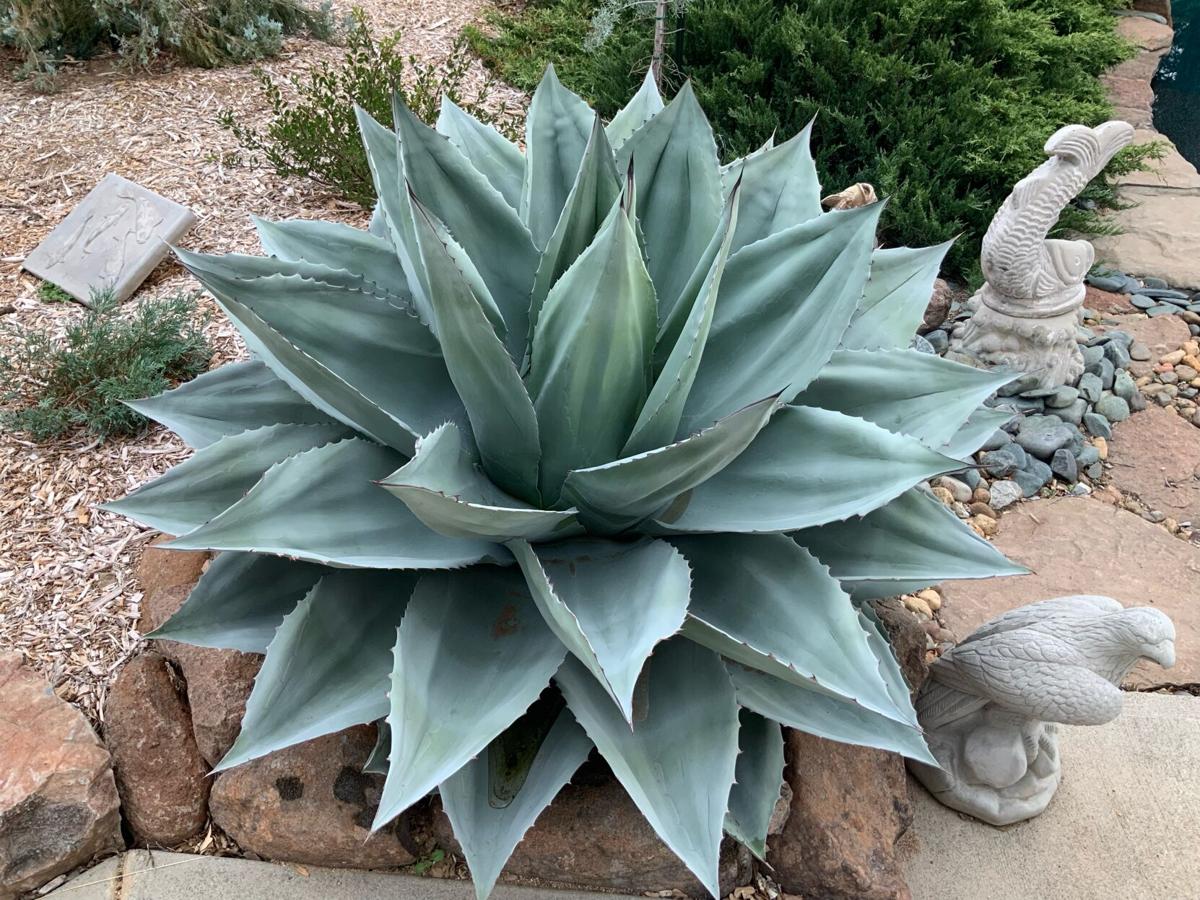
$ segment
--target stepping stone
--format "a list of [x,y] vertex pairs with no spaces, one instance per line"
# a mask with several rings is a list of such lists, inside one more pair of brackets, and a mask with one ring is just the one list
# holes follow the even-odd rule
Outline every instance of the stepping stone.
[[1000,613],[1037,600],[1076,594],[1097,594],[1113,597],[1126,606],[1154,605],[1173,618],[1177,632],[1175,668],[1167,670],[1142,662],[1127,677],[1126,684],[1141,687],[1165,682],[1179,684],[1200,682],[1200,556],[1200,546],[1182,540],[1133,513],[1109,505],[1093,497],[1072,497],[1019,504],[1002,516],[994,545],[1008,556],[1037,574],[975,581],[950,581],[941,586],[944,602],[940,615],[960,639]]
[[1113,440],[1110,444],[1111,475],[1113,484],[1122,491],[1135,495],[1150,508],[1159,510],[1180,522],[1189,521],[1200,527],[1200,429],[1165,408],[1150,407],[1115,425]]
[[90,305],[92,292],[111,290],[119,302],[129,298],[168,252],[168,243],[175,243],[194,225],[196,218],[191,211],[115,174],[108,174],[24,260],[23,269],[56,285],[85,305]]

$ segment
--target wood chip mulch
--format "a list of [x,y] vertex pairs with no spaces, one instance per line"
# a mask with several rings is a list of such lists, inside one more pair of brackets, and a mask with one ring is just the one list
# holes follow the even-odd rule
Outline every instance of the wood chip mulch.
[[[149,72],[127,73],[103,59],[68,75],[59,93],[40,95],[0,71],[0,354],[15,345],[29,329],[61,331],[82,312],[76,305],[40,301],[37,280],[20,271],[21,261],[107,172],[116,172],[192,209],[199,221],[181,243],[205,252],[259,252],[249,216],[323,218],[366,227],[367,213],[305,181],[280,179],[273,172],[229,163],[239,148],[216,120],[221,109],[234,109],[244,122],[263,122],[269,113],[251,66],[206,70],[162,64]],[[15,433],[0,433],[0,652],[18,650],[93,721],[100,722],[106,687],[116,670],[139,646],[136,624],[141,595],[131,573],[142,549],[155,534],[93,506],[115,498],[182,461],[189,452],[176,437],[155,426],[139,437],[100,442],[83,434],[40,446]],[[462,26],[480,15],[485,0],[353,0],[367,12],[378,37],[402,28],[401,50],[427,60],[443,60]],[[260,64],[276,76],[297,76],[318,61],[340,57],[340,48],[308,39],[291,39],[280,56]],[[206,331],[215,349],[214,366],[245,355],[240,339],[208,298],[199,304],[212,314]],[[151,297],[199,288],[174,262],[162,263],[127,307]],[[498,99],[518,106],[525,101],[515,90]],[[334,15],[345,15],[351,3],[341,0]],[[481,83],[484,74],[476,63],[470,76]]]

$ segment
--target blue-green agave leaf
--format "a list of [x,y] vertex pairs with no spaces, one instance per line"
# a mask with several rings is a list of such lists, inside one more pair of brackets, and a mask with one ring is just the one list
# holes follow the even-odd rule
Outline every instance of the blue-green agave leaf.
[[439,235],[433,215],[412,197],[418,243],[431,288],[431,300],[449,376],[464,405],[485,471],[503,490],[527,500],[538,498],[539,428],[534,406],[512,358],[506,351],[470,287]]
[[579,507],[586,525],[589,516],[607,519],[610,527],[627,527],[662,511],[683,493],[714,476],[746,449],[778,408],[778,397],[768,397],[730,415],[695,435],[667,446],[589,468],[574,470],[567,476],[563,495]]
[[912,689],[904,675],[885,627],[872,606],[867,603],[858,603],[856,607],[872,653],[877,659],[880,673],[897,707],[911,706]]
[[349,439],[292,456],[271,468],[244,498],[208,523],[166,545],[176,549],[233,550],[274,554],[338,566],[386,569],[429,569],[461,567],[484,561],[506,561],[511,557],[503,547],[485,541],[449,538],[430,530],[401,502],[373,483],[396,470],[405,459],[395,452],[361,439]]
[[616,152],[618,170],[624,172],[633,160],[639,219],[646,238],[647,265],[658,297],[660,321],[675,305],[717,227],[721,212],[722,200],[717,150],[711,129],[690,85],[687,81],[670,104],[629,137]]
[[[396,94],[393,99],[393,109],[400,146],[402,171],[413,196],[441,222],[477,269],[506,324],[506,345],[512,358],[518,362],[524,357],[528,332],[529,294],[539,257],[525,225],[507,201],[449,140],[419,120]],[[413,225],[419,232],[420,222]]]
[[1013,410],[995,409],[981,406],[970,414],[967,420],[946,443],[939,448],[942,453],[957,459],[967,460],[1000,428],[1014,418]]
[[[478,900],[487,900],[506,861],[539,815],[550,803],[587,757],[593,745],[590,739],[569,713],[561,710],[523,774],[523,783],[516,795],[506,802],[494,790],[490,758],[497,748],[496,743],[440,784],[439,792],[455,836],[463,848]],[[521,728],[523,720],[518,720],[513,729]]]
[[790,536],[829,567],[833,576],[849,589],[856,582],[906,582],[927,585],[950,579],[975,579],[1028,573],[1027,569],[1008,560],[989,542],[975,534],[938,500],[922,490],[914,489],[865,516],[795,532]]
[[620,206],[614,206],[595,238],[551,289],[537,321],[527,382],[537,416],[542,451],[540,489],[547,506],[556,503],[567,472],[615,459],[628,437],[649,392],[649,367],[656,327],[654,290],[641,256],[631,222]]
[[619,148],[637,131],[663,110],[664,104],[651,70],[648,70],[639,89],[627,104],[615,114],[605,130],[609,141],[614,148]]
[[340,423],[318,425],[270,425],[226,437],[196,452],[193,456],[121,499],[103,504],[100,508],[125,516],[168,534],[181,535],[200,527],[240,500],[259,480],[270,467],[298,453],[352,436],[352,432]]
[[[674,343],[661,367],[656,367],[658,373],[653,386],[621,455],[628,456],[667,445],[677,438],[685,404],[697,372],[710,329],[718,293],[738,216],[739,193],[735,189],[727,202],[720,226],[713,239],[717,246],[707,273],[694,293],[687,287],[672,313],[686,312],[686,317],[674,338]],[[662,341],[672,339],[660,335],[656,352]]]
[[306,401],[260,361],[252,360],[226,364],[155,397],[125,402],[128,406],[145,416],[162,424],[181,437],[188,446],[198,449],[209,446],[224,437],[262,426],[278,424],[327,424],[337,422]]
[[988,396],[1013,378],[1013,373],[1002,370],[981,370],[932,355],[908,349],[842,350],[835,353],[814,381],[796,399],[795,403],[831,410],[870,421],[890,431],[915,437],[929,447],[940,448],[949,442]]
[[952,244],[952,240],[939,245],[923,248],[900,247],[874,250],[871,259],[870,276],[859,308],[841,342],[846,349],[896,349],[907,348],[922,322],[942,261]]
[[388,770],[388,762],[387,757],[390,750],[391,742],[390,730],[386,718],[382,718],[376,721],[376,742],[363,768],[363,773],[386,775]]
[[364,231],[340,223],[297,219],[273,222],[252,216],[262,247],[267,254],[288,261],[301,261],[347,270],[386,293],[411,299],[408,278],[390,242]]
[[468,763],[535,702],[562,661],[567,651],[543,622],[516,569],[477,568],[466,572],[432,574],[421,577],[400,627],[394,653],[388,721],[392,737],[389,770],[373,827],[380,828]]
[[544,510],[533,507],[501,491],[479,470],[477,461],[465,444],[459,429],[450,422],[418,441],[416,455],[379,485],[402,500],[416,516],[430,528],[444,535],[501,542],[516,538],[534,541],[554,540],[583,533],[573,510]]
[[578,257],[590,245],[621,194],[620,180],[613,161],[613,155],[598,117],[596,115],[589,141],[563,210],[542,254],[533,286],[529,312],[531,341],[540,311],[551,288]]
[[589,669],[632,726],[634,713],[633,691],[645,663],[657,644],[678,632],[687,610],[690,588],[690,569],[682,554],[663,541],[646,541],[630,544],[586,540],[544,547],[539,553],[525,541],[514,541],[508,545],[523,571],[534,600],[553,633]]
[[247,553],[227,552],[218,555],[208,566],[178,611],[147,638],[172,640],[197,646],[254,653],[265,653],[280,624],[329,569],[325,567],[284,558]]
[[455,146],[504,198],[514,210],[519,209],[524,174],[525,162],[520,149],[491,126],[480,121],[464,111],[447,96],[443,94],[436,130],[445,136]]
[[781,392],[783,401],[790,402],[821,370],[833,353],[862,295],[876,225],[882,204],[825,214],[745,247],[730,257],[723,277],[708,342],[685,409],[683,427],[688,433],[759,398]]
[[716,654],[687,640],[675,639],[660,646],[646,667],[646,716],[637,718],[632,729],[615,704],[581,663],[569,658],[555,678],[571,710],[656,833],[714,897],[720,896],[718,865],[723,825],[737,760],[738,711],[730,679]]
[[848,595],[820,561],[783,535],[738,535],[728,534],[671,540],[694,567],[694,585],[684,635],[728,658],[803,687],[811,688],[896,720],[912,724],[917,720],[907,696],[897,705],[882,676],[865,629]]
[[[417,437],[449,418],[460,418],[462,408],[449,377],[436,339],[412,312],[372,293],[366,282],[348,283],[347,274],[309,263],[247,257],[202,255],[176,250],[182,262],[218,300],[250,347],[286,384],[324,412],[376,440],[410,454]],[[422,385],[421,391],[412,390],[413,382]]]
[[740,213],[731,252],[821,215],[820,185],[810,148],[811,120],[804,129],[782,144],[767,148],[740,161],[722,175],[728,195],[736,182],[741,181]]
[[659,525],[676,532],[784,532],[864,514],[885,504],[925,479],[962,468],[962,462],[930,449],[915,438],[897,434],[865,420],[823,409],[791,405],[779,411],[741,454],[719,472],[681,497],[656,518]]
[[545,248],[558,222],[578,173],[592,129],[595,113],[580,97],[566,88],[557,77],[553,65],[549,65],[532,99],[526,121],[526,145],[525,168],[520,208],[521,219],[527,224],[536,248]]
[[920,728],[890,719],[859,706],[743,666],[735,662],[728,662],[727,667],[736,689],[737,700],[740,705],[788,727],[830,740],[891,751],[931,765],[938,765],[929,751]]
[[743,708],[739,714],[739,754],[723,830],[745,846],[760,860],[766,860],[766,844],[770,820],[782,791],[784,761],[784,742],[780,724]]
[[327,573],[283,621],[270,644],[247,704],[238,738],[215,770],[226,770],[268,753],[355,725],[370,722],[386,714],[391,639],[413,591],[417,575],[364,571],[342,571]]

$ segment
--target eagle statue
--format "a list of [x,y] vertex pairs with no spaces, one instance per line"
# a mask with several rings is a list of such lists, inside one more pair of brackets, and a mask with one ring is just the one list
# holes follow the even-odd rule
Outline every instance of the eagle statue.
[[1056,724],[1100,725],[1115,719],[1122,709],[1121,681],[1141,658],[1168,668],[1174,664],[1175,627],[1165,613],[1149,607],[1126,608],[1111,598],[1096,596],[1068,596],[1033,603],[996,616],[934,662],[916,700],[917,715],[940,768],[909,761],[910,770],[942,804],[994,825],[1005,825],[1036,816],[1047,807],[1057,788],[1061,773]]

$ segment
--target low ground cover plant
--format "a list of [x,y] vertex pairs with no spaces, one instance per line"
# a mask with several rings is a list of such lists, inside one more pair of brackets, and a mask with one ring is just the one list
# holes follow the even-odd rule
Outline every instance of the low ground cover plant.
[[946,247],[874,249],[881,205],[823,214],[807,130],[722,169],[709,123],[687,86],[667,106],[649,79],[607,125],[549,72],[532,98],[523,150],[447,101],[433,130],[397,97],[392,128],[358,112],[379,203],[369,231],[314,221],[257,222],[265,257],[179,253],[252,347],[255,359],[225,366],[134,407],[178,432],[196,454],[107,508],[179,537],[163,546],[220,553],[157,637],[266,654],[236,740],[218,770],[357,723],[379,722],[380,742],[367,768],[387,773],[374,824],[379,828],[437,789],[482,898],[487,896],[512,848],[595,748],[659,835],[715,896],[723,833],[764,856],[769,818],[781,792],[784,726],[930,760],[901,671],[869,601],[940,581],[1022,572],[919,486],[928,477],[961,469],[1007,414],[980,406],[1008,378],[909,350]]
[[192,378],[206,369],[211,354],[191,295],[177,295],[145,301],[123,314],[111,294],[96,294],[92,306],[69,325],[61,339],[45,329],[14,335],[11,352],[0,356],[0,384],[5,385],[0,398],[6,408],[0,414],[0,426],[27,433],[37,441],[49,440],[82,429],[100,438],[139,432],[148,421],[124,402],[157,394],[179,381]]
[[[793,134],[816,116],[818,163],[829,193],[866,180],[890,203],[882,238],[896,244],[943,241],[962,233],[947,261],[950,271],[962,274],[974,264],[983,232],[1012,185],[1043,160],[1042,145],[1062,124],[1098,124],[1112,113],[1096,76],[1130,52],[1114,31],[1113,11],[1121,0],[777,0],[693,0],[686,5],[682,34],[666,42],[668,81],[689,78],[712,123],[723,159],[748,153],[774,134]],[[493,14],[485,27],[467,29],[472,45],[504,80],[531,90],[545,64],[553,60],[566,84],[582,93],[605,115],[612,115],[645,70],[652,51],[652,28],[632,10],[613,23],[604,43],[586,48],[598,0],[534,0],[518,12]],[[1124,153],[1064,219],[1062,226],[1091,231],[1099,225],[1094,209],[1112,201],[1105,181],[1149,151],[1135,149]]]
[[503,134],[514,138],[518,120],[515,112],[493,97],[494,81],[486,81],[472,92],[467,90],[467,71],[470,60],[463,41],[459,41],[442,64],[430,64],[405,55],[399,50],[400,32],[376,41],[362,10],[354,10],[345,34],[347,53],[342,61],[318,65],[304,80],[281,85],[268,72],[257,73],[271,108],[271,118],[265,128],[244,124],[230,111],[222,112],[222,123],[234,134],[252,164],[265,164],[282,176],[306,177],[365,207],[372,207],[376,198],[366,153],[359,135],[354,110],[357,105],[379,119],[388,117],[393,95],[398,93],[424,122],[436,120],[443,94],[475,117],[498,128]]
[[284,36],[302,30],[321,38],[331,37],[333,26],[329,5],[313,6],[302,0],[49,0],[0,0],[0,44],[15,48],[22,60],[16,74],[33,79],[38,87],[51,88],[64,61],[81,60],[115,50],[127,65],[144,66],[167,51],[190,65],[210,67],[262,58],[278,53]]

